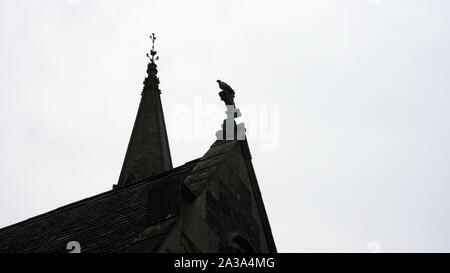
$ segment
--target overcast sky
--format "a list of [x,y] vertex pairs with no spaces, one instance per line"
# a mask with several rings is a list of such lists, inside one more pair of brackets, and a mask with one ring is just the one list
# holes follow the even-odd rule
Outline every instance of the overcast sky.
[[345,252],[363,252],[373,249],[385,252],[450,251],[450,52],[450,0],[389,0],[203,1],[0,0],[0,227],[6,226],[75,201],[109,190],[117,182],[137,110],[148,60],[145,56],[150,46],[149,33],[156,32],[160,83],[173,162],[176,167],[203,155],[211,144],[224,116],[224,108],[218,96],[217,79],[224,80],[236,90],[236,101],[246,125],[255,169],[277,246],[280,252],[332,251]]

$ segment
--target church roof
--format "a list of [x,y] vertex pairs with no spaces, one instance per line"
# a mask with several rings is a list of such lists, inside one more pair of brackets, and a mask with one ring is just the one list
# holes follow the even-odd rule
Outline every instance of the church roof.
[[[69,241],[76,241],[80,243],[82,252],[121,252],[131,245],[135,240],[139,240],[144,231],[145,239],[150,239],[155,249],[169,231],[177,216],[177,203],[173,200],[179,200],[180,188],[180,182],[189,174],[193,167],[197,164],[198,160],[193,160],[184,165],[133,184],[111,190],[70,204],[10,226],[0,229],[0,253],[5,252],[67,252],[66,247]],[[167,204],[168,200],[172,200],[173,205]]]
[[[245,158],[250,161],[251,157],[247,141],[216,141],[210,148],[203,157],[188,162],[181,166],[138,182],[121,187],[116,187],[112,190],[70,204],[10,226],[0,229],[0,253],[23,252],[33,253],[40,252],[50,253],[61,252],[68,252],[67,244],[72,241],[80,243],[82,252],[141,252],[138,242],[145,241],[145,252],[152,252],[156,251],[179,217],[181,201],[182,197],[191,202],[196,199],[207,185],[209,180],[223,163],[230,160],[229,153],[239,146]],[[271,251],[276,252],[275,246],[257,182],[251,164],[251,173],[254,178],[255,196],[263,223],[263,229]]]
[[[148,67],[140,104],[118,183],[112,190],[59,208],[10,226],[0,229],[0,252],[68,252],[68,243],[75,241],[80,244],[82,252],[156,252],[159,247],[179,218],[183,198],[189,202],[194,202],[212,183],[213,178],[218,174],[226,162],[237,167],[234,174],[239,181],[239,173],[247,182],[244,194],[249,193],[247,200],[240,205],[250,208],[251,192],[256,203],[255,210],[260,219],[263,232],[270,252],[277,252],[272,235],[254,170],[243,124],[237,124],[233,119],[240,116],[239,109],[234,109],[234,91],[225,83],[218,81],[223,92],[218,93],[227,106],[227,118],[222,125],[222,130],[215,133],[219,140],[214,143],[203,157],[173,169],[162,107],[155,58],[156,52],[152,46],[150,62]],[[248,220],[243,230],[247,228],[254,241],[259,241],[257,234],[257,222]],[[217,210],[230,207],[216,205],[209,199],[213,210],[206,218],[213,219]],[[237,133],[230,139],[228,134],[239,131],[228,129],[230,124],[233,129],[243,128],[241,139]],[[232,188],[226,188],[224,195],[226,201],[231,201],[234,195],[225,195]],[[153,42],[156,38],[153,33],[151,37]],[[232,102],[233,109],[228,108]],[[225,173],[226,178],[232,176]]]

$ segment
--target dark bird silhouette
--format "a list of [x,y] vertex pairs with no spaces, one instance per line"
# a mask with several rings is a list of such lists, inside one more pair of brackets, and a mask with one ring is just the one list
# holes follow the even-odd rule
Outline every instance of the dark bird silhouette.
[[234,95],[235,93],[233,89],[226,83],[222,81],[218,80],[217,81],[219,85],[219,88],[224,91],[229,92]]

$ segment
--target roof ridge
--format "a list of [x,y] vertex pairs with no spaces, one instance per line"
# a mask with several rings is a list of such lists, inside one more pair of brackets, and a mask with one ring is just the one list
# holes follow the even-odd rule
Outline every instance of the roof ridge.
[[46,212],[40,214],[2,228],[0,228],[0,232],[13,227],[31,223],[37,220],[44,219],[52,214],[66,211],[86,204],[94,200],[100,200],[109,196],[114,195],[119,193],[136,187],[141,186],[145,183],[156,181],[165,178],[175,175],[181,171],[188,167],[193,167],[201,159],[195,159],[175,168],[159,174],[157,174],[146,179],[119,188],[115,188],[83,199],[70,203]]

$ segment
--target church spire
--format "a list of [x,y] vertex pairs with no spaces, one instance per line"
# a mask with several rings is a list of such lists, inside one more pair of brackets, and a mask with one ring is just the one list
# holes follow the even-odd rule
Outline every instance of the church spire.
[[141,99],[137,115],[126,154],[119,179],[118,186],[121,187],[147,178],[153,175],[172,169],[172,164],[167,134],[161,101],[160,97],[159,80],[157,76],[157,66],[154,61],[160,58],[154,56],[158,53],[154,50],[155,34],[150,35],[152,42],[152,48],[150,52],[147,56],[150,60],[147,69],[147,76],[144,81],[144,85]]

